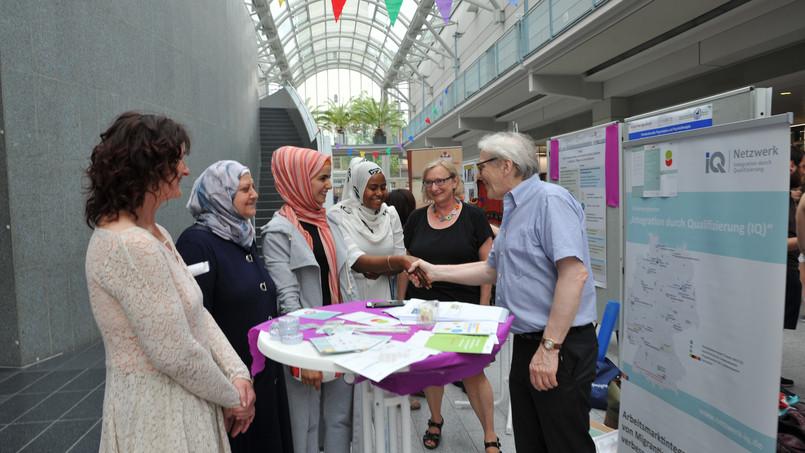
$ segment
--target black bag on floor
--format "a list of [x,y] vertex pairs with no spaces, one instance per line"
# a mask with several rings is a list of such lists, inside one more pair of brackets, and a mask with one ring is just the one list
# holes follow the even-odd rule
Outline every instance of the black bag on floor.
[[777,449],[777,453],[805,453],[805,414],[795,406],[791,406],[778,420]]

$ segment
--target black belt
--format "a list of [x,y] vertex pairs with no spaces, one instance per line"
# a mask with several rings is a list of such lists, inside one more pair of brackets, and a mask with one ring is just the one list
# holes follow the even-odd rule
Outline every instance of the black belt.
[[[541,341],[543,335],[543,331],[538,332],[528,333],[515,334],[515,337],[519,337],[528,340],[537,341]],[[579,333],[589,328],[594,328],[592,323],[588,323],[588,324],[580,326],[576,326],[572,327],[568,330],[567,336]]]

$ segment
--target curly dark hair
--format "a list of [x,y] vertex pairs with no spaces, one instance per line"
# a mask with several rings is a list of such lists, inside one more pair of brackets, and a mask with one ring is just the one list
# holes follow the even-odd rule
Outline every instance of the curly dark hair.
[[156,194],[162,183],[173,181],[178,175],[178,164],[182,157],[183,146],[185,154],[189,153],[190,139],[185,127],[166,117],[135,112],[127,112],[120,115],[108,129],[100,135],[101,141],[94,147],[86,173],[89,180],[88,195],[85,207],[85,220],[89,227],[94,229],[102,219],[117,220],[121,211],[126,211],[136,216],[135,210],[143,205],[147,193]]

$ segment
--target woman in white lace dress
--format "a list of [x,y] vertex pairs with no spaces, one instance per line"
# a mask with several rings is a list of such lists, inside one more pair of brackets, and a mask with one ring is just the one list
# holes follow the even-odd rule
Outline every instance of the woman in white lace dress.
[[246,430],[254,414],[254,395],[248,371],[203,305],[201,291],[176,250],[169,233],[155,222],[155,211],[167,200],[181,196],[179,181],[190,173],[182,158],[189,148],[189,137],[182,126],[164,117],[129,112],[121,115],[101,137],[101,141],[93,150],[87,174],[90,185],[85,210],[86,221],[94,231],[87,250],[86,273],[92,310],[103,337],[106,353],[106,378],[100,451],[110,452],[145,451],[230,451],[226,433],[237,434]]

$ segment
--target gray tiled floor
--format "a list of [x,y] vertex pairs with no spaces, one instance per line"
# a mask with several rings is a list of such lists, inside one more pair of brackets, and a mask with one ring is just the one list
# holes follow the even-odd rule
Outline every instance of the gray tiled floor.
[[[105,374],[103,343],[99,341],[24,368],[0,368],[0,452],[97,452],[99,444]],[[437,452],[446,453],[482,452],[483,431],[472,409],[460,407],[456,402],[467,398],[458,387],[448,385],[445,389],[443,416],[445,420],[442,442]],[[423,398],[416,398],[424,407],[420,410],[411,412],[412,433],[411,442],[413,452],[427,452],[420,440],[430,414]],[[496,430],[506,452],[515,452],[512,434],[506,432],[508,410],[507,399],[496,408],[495,417]],[[500,398],[503,379],[500,368],[503,358],[499,357],[486,371],[493,388],[496,399]],[[591,419],[603,423],[603,411],[592,410]],[[609,357],[617,357],[617,351],[614,340]]]
[[[99,444],[104,381],[105,377],[103,344],[99,341],[24,368],[0,368],[0,452],[97,452]],[[461,453],[482,452],[482,431],[472,409],[459,407],[455,402],[466,398],[459,388],[449,384],[445,389],[443,412],[445,420],[442,442],[437,453]],[[796,330],[783,332],[783,374],[796,382],[791,391],[805,396],[805,325]],[[421,440],[429,414],[423,398],[415,398],[424,404],[421,410],[411,412],[412,433],[411,442],[413,452],[426,452]],[[513,435],[506,432],[508,407],[505,403],[495,409],[495,426],[505,452],[515,452]],[[501,367],[501,356],[486,371],[496,397],[500,396],[502,382]],[[614,361],[617,357],[617,346],[614,335],[607,355]],[[603,423],[604,411],[592,410],[590,419]]]
[[105,379],[103,343],[99,341],[24,368],[0,368],[0,452],[98,452],[102,410],[103,388]]

